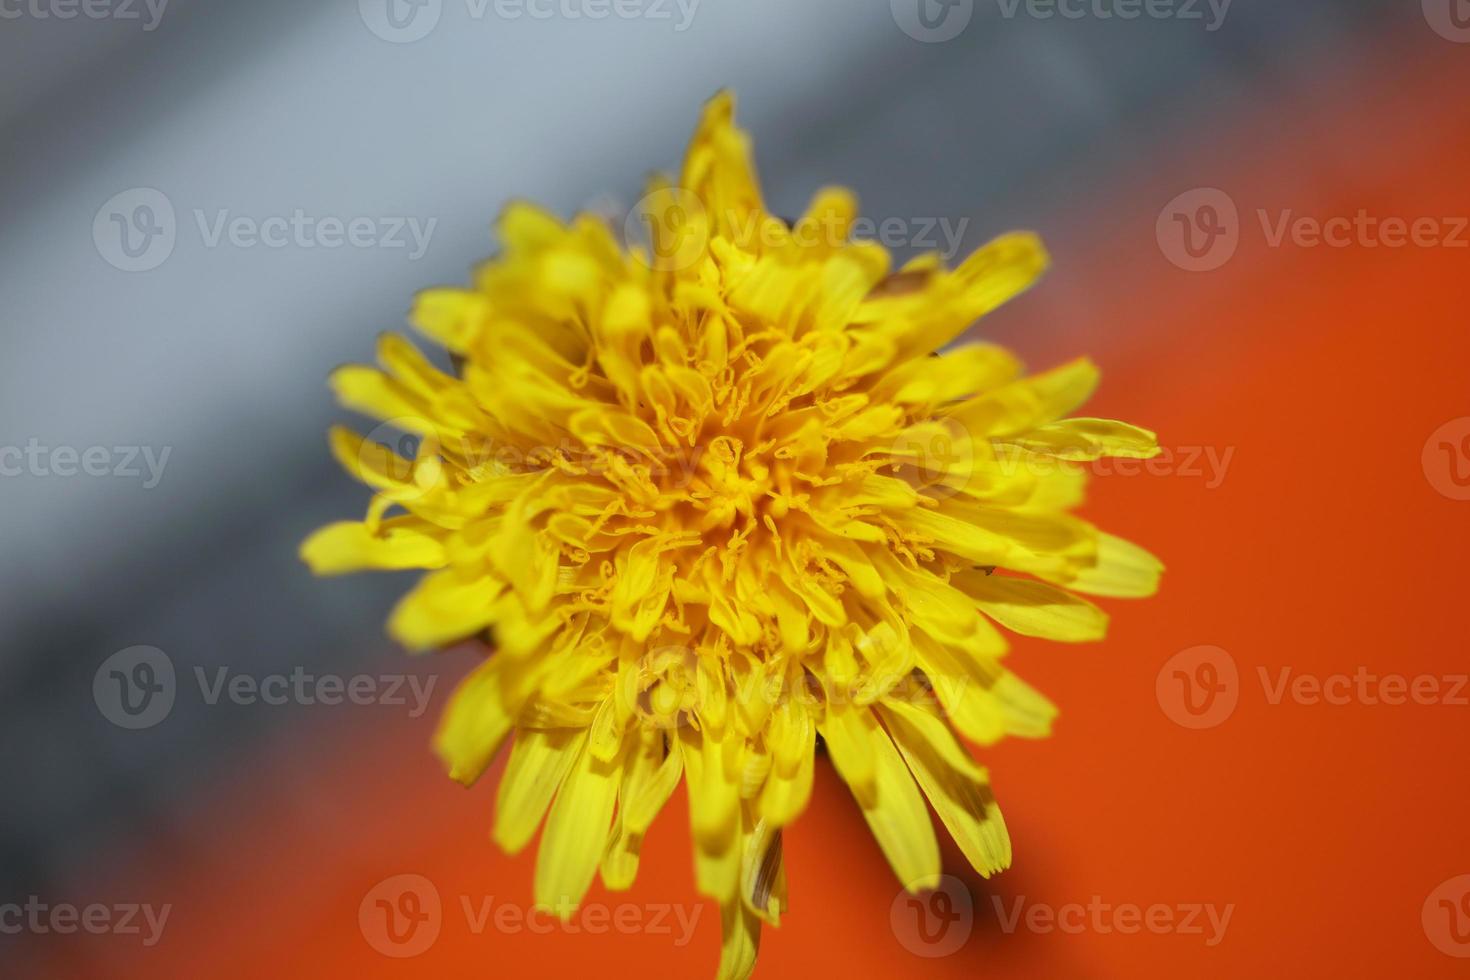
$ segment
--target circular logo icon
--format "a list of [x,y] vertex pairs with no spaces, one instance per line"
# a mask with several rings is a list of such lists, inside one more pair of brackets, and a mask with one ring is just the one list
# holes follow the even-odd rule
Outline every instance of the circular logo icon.
[[135,646],[114,653],[105,660],[94,674],[93,689],[94,700],[100,712],[107,720],[124,729],[137,730],[153,727],[168,716],[175,702],[177,688],[174,667],[169,657],[159,648],[148,646]]
[[1170,658],[1159,671],[1156,681],[1156,694],[1161,710],[1175,723],[1190,729],[1204,729],[1216,727],[1228,719],[1238,704],[1240,688],[1237,666],[1229,653],[1220,647],[1204,645],[1183,650]]
[[1470,43],[1470,0],[1422,0],[1422,8],[1426,19],[1432,29],[1443,38],[1458,43]]
[[127,272],[140,272],[152,270],[168,259],[175,247],[177,231],[175,212],[170,199],[160,191],[152,188],[133,188],[116,194],[100,207],[94,217],[93,230],[94,244],[102,258],[115,268]]
[[410,43],[423,39],[436,28],[442,13],[442,0],[359,0],[359,13],[364,23],[375,36],[392,43]]
[[[363,438],[358,451],[358,464],[365,472],[378,474],[395,484],[391,492],[392,499],[399,502],[416,500],[443,484],[445,478],[444,463],[441,455],[444,445],[432,423],[417,417],[399,417],[387,421],[376,427]],[[474,467],[476,460],[466,460],[467,465]]]
[[1470,873],[1450,878],[1434,889],[1426,899],[1421,912],[1422,925],[1427,938],[1441,953],[1458,958],[1470,958]]
[[677,271],[690,268],[706,255],[710,234],[709,217],[701,200],[692,192],[678,187],[658,188],[640,199],[626,216],[624,223],[624,234],[626,243],[646,245],[647,250],[646,261],[652,268],[662,271]]
[[370,946],[383,955],[395,958],[410,958],[422,954],[436,942],[442,926],[442,903],[437,888],[424,876],[413,874],[400,874],[381,881],[366,894],[360,904],[358,918],[360,930]]
[[628,672],[629,695],[634,717],[648,728],[668,731],[689,726],[698,713],[703,697],[698,680],[698,659],[694,651],[686,647],[664,646],[648,650],[640,660],[637,670]]
[[924,958],[937,958],[951,955],[963,947],[973,931],[973,900],[965,883],[951,876],[941,875],[937,888],[915,894],[906,890],[895,897],[890,908],[890,926],[896,938],[909,952]]
[[[940,498],[951,496],[969,484],[975,472],[975,446],[969,430],[954,418],[939,418],[913,425],[902,431],[887,450],[888,456],[899,465],[896,474],[925,496]],[[1004,452],[1002,447],[996,447],[996,458],[1001,466],[1023,467],[1027,464],[1016,455]]]
[[890,0],[891,11],[895,21],[904,33],[915,40],[926,43],[941,43],[954,39],[964,32],[974,15],[974,0]]
[[1436,429],[1424,445],[1421,459],[1424,472],[1431,486],[1442,495],[1453,500],[1470,500],[1470,417],[1462,417],[1447,422]]
[[1156,223],[1156,240],[1163,254],[1175,266],[1190,272],[1206,272],[1220,268],[1233,257],[1239,245],[1240,229],[1238,210],[1232,198],[1223,191],[1213,188],[1199,188],[1179,194],[1161,210]]

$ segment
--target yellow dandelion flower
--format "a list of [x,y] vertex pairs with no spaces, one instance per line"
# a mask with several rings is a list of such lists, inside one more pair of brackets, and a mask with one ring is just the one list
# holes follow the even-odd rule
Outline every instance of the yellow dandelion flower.
[[603,220],[586,216],[567,224],[522,203],[509,207],[498,225],[505,252],[479,270],[470,289],[433,289],[419,296],[412,323],[455,355],[456,372],[442,372],[398,335],[382,338],[382,368],[342,367],[331,380],[342,403],[421,438],[410,459],[341,428],[330,435],[336,458],[375,492],[364,521],[329,525],[304,543],[301,554],[317,573],[414,568],[429,572],[391,614],[389,631],[406,646],[427,651],[489,630],[494,650],[453,694],[435,741],[452,778],[472,784],[512,739],[492,835],[510,853],[522,849],[546,821],[535,873],[536,904],[569,916],[599,873],[610,890],[631,886],[644,834],[681,780],[687,788],[698,890],[723,905],[722,978],[750,975],[763,922],[777,924],[787,904],[780,835],[808,804],[819,736],[904,887],[933,888],[942,870],[926,799],[976,870],[986,876],[1009,866],[1012,848],[987,777],[955,735],[979,744],[1047,734],[1056,709],[1002,666],[1006,631],[1069,642],[1100,639],[1107,616],[1076,593],[1139,597],[1155,591],[1162,567],[1151,555],[1073,516],[1086,476],[1078,463],[1104,456],[1148,457],[1158,452],[1154,434],[1120,422],[1069,417],[1093,392],[1098,372],[1086,359],[1028,377],[1011,353],[986,343],[951,346],[976,320],[1032,285],[1048,264],[1041,242],[1027,233],[1002,236],[950,270],[929,256],[893,271],[884,248],[849,238],[858,207],[846,190],[823,190],[795,225],[768,214],[728,94],[707,106],[677,184],[656,183],[647,201],[649,247],[622,246]]

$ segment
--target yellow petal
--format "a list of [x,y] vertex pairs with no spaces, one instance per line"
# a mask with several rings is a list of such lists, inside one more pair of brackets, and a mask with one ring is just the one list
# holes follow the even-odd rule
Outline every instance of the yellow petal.
[[728,750],[725,743],[711,733],[699,733],[682,727],[679,731],[690,807],[691,828],[697,845],[709,854],[722,854],[732,847],[739,827],[739,785],[729,770],[726,756],[731,755],[736,747],[732,742]]
[[978,395],[954,406],[947,416],[963,428],[974,441],[1023,433],[1071,414],[1092,395],[1099,380],[1098,368],[1089,359],[1081,358],[1060,367]]
[[1140,598],[1150,596],[1157,591],[1164,566],[1156,557],[1135,544],[1102,532],[1099,536],[1096,565],[1079,572],[1076,577],[1066,582],[1067,588],[1090,594],[1122,598]]
[[993,744],[1005,735],[1027,738],[1043,738],[1049,735],[1058,710],[1046,698],[997,663],[994,655],[973,655],[920,637],[916,647],[918,664],[928,678],[951,723],[968,739],[983,745]]
[[984,613],[1019,634],[1073,643],[1097,641],[1106,636],[1108,615],[1094,605],[1060,588],[1038,581],[1003,575],[989,575],[979,572],[967,572],[952,577],[953,584],[972,597]]
[[391,614],[388,625],[390,634],[399,642],[414,650],[424,651],[448,645],[479,633],[496,619],[496,600],[506,588],[504,583],[489,576],[466,578],[454,569],[445,569],[425,576],[416,587],[401,599]]
[[785,873],[782,853],[783,843],[781,829],[759,820],[746,836],[742,862],[741,885],[741,897],[747,908],[768,924],[778,926],[787,901]]
[[902,404],[941,404],[1014,381],[1020,371],[1020,364],[1013,354],[1001,347],[985,344],[969,344],[951,349],[936,357],[911,360],[887,374],[874,389],[874,396]]
[[891,704],[882,709],[890,731],[910,770],[954,840],[976,871],[987,877],[1010,866],[1012,854],[1010,839],[985,773],[974,766],[943,723],[912,706]]
[[358,365],[346,365],[335,370],[328,381],[342,406],[382,421],[391,421],[397,428],[419,435],[438,435],[442,431],[429,407],[423,399],[401,382],[374,368]]
[[[909,889],[915,891],[936,887],[941,873],[938,846],[925,804],[910,772],[870,708],[844,708],[836,712],[840,723],[832,725],[833,713],[829,707],[829,722],[821,728],[839,772],[855,794],[870,828],[898,878]],[[871,782],[854,785],[847,775],[854,772],[866,777],[865,769],[871,771]],[[860,765],[853,757],[862,756]]]
[[565,239],[567,232],[564,224],[552,213],[526,201],[516,200],[507,205],[496,222],[496,232],[508,252],[523,253],[534,253],[556,245]]
[[624,891],[632,887],[639,867],[643,835],[632,832],[627,826],[619,821],[609,840],[599,867],[599,873],[605,887],[611,891]]
[[586,732],[577,730],[521,730],[516,733],[509,759],[498,788],[493,838],[500,847],[510,854],[517,854],[529,843],[563,781],[586,742]]
[[737,898],[722,902],[721,912],[722,932],[721,957],[716,980],[748,980],[754,971],[759,946],[761,923],[759,918],[745,907],[744,903]]
[[872,747],[875,723],[869,710],[838,702],[828,704],[826,719],[818,727],[828,748],[835,768],[859,801],[865,803],[875,800],[877,791],[877,759]]
[[[646,774],[646,778],[627,786],[627,798],[619,802],[624,808],[624,821],[636,834],[645,832],[673,793],[683,773],[682,756],[676,741],[670,745],[666,755],[659,761],[656,768]],[[659,733],[660,742],[663,736]]]
[[483,774],[511,729],[515,714],[507,702],[503,657],[493,655],[467,677],[454,692],[441,718],[435,737],[435,750],[446,766],[451,778],[467,786],[471,785]]
[[758,801],[758,811],[762,818],[775,826],[784,826],[794,822],[803,811],[810,799],[814,777],[814,753],[810,748],[789,774],[774,770],[767,776]]
[[419,568],[434,569],[443,567],[447,560],[442,542],[424,533],[423,522],[410,518],[406,520],[391,519],[380,524],[376,532],[361,522],[340,522],[329,525],[312,534],[300,547],[300,557],[317,575],[334,575],[368,569],[395,570]]
[[846,243],[858,210],[857,198],[847,188],[829,187],[820,190],[814,197],[804,214],[791,229],[792,238],[806,259],[819,258],[836,252]]
[[329,444],[334,457],[346,472],[374,489],[404,489],[413,487],[414,462],[401,456],[388,446],[368,440],[344,426],[334,426],[329,432]]
[[566,922],[580,903],[596,874],[609,837],[621,771],[621,759],[603,763],[584,747],[553,802],[537,857],[534,887],[536,907],[556,914]]
[[1007,438],[1006,442],[1032,452],[1070,461],[1087,461],[1108,457],[1147,459],[1158,455],[1160,451],[1155,433],[1118,421],[1082,418],[1073,418],[1047,424],[1020,435]]
[[463,289],[441,288],[424,290],[416,296],[409,318],[411,324],[421,332],[442,344],[448,349],[461,353],[468,351],[483,330],[490,313],[490,303],[483,294]]
[[695,195],[703,207],[716,233],[738,241],[749,237],[745,222],[754,215],[758,216],[765,210],[753,162],[749,137],[734,124],[735,100],[730,92],[722,91],[707,104],[686,156],[680,185]]

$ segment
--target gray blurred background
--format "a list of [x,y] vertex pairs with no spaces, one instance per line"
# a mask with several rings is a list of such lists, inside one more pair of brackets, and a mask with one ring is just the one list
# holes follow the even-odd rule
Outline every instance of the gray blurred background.
[[[793,215],[821,183],[857,187],[867,214],[966,218],[965,249],[1011,226],[1037,227],[1064,250],[1074,211],[1130,172],[1147,174],[1155,148],[1192,119],[1218,117],[1330,59],[1347,72],[1382,18],[1419,15],[1387,0],[1238,0],[1219,31],[1199,20],[1007,17],[997,0],[975,0],[965,30],[941,44],[905,33],[900,0],[713,0],[660,4],[669,19],[507,18],[457,0],[427,7],[400,31],[370,2],[171,0],[158,19],[139,1],[136,20],[5,15],[0,28],[0,447],[104,447],[111,472],[135,449],[139,476],[42,473],[28,463],[0,479],[0,897],[38,893],[147,824],[270,732],[292,723],[293,709],[204,705],[181,696],[166,725],[129,733],[108,722],[93,699],[93,675],[110,654],[141,643],[166,650],[180,672],[223,665],[256,673],[380,664],[388,648],[380,625],[402,577],[313,581],[295,557],[302,536],[325,521],[359,517],[367,496],[329,461],[324,431],[340,419],[323,382],[336,363],[371,360],[374,335],[398,327],[417,288],[463,282],[472,264],[494,252],[488,226],[509,197],[530,198],[564,214],[589,206],[614,213],[635,201],[647,170],[675,166],[703,100],[725,85],[736,89],[775,211]],[[331,248],[209,242],[218,219],[289,217],[299,209],[311,221],[368,219],[378,244]],[[138,211],[139,188],[156,190],[174,211],[172,252],[120,253],[117,219],[137,235],[166,216]],[[409,232],[380,241],[399,222],[430,231],[420,256]]]

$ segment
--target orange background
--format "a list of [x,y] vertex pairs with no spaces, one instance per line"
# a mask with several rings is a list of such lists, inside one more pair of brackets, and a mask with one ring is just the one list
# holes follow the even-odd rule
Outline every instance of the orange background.
[[[1470,504],[1437,493],[1420,463],[1425,441],[1441,423],[1470,414],[1470,249],[1268,247],[1254,212],[1442,218],[1470,214],[1470,103],[1465,98],[1469,50],[1417,40],[1412,46],[1385,42],[1352,81],[1326,90],[1305,73],[1250,117],[1183,124],[1188,139],[1118,180],[1074,188],[1073,208],[1044,226],[1057,257],[1049,281],[984,327],[1040,367],[1088,352],[1104,367],[1104,386],[1090,411],[1158,428],[1165,447],[1234,451],[1221,485],[1184,473],[1099,478],[1085,513],[1102,526],[1153,548],[1170,566],[1159,598],[1111,605],[1114,627],[1106,644],[1080,648],[1017,641],[1011,666],[1063,709],[1052,740],[1008,743],[984,754],[1015,841],[1015,868],[986,883],[965,874],[959,854],[946,844],[946,865],[974,894],[974,933],[955,955],[918,959],[889,927],[897,886],[848,795],[823,763],[812,808],[785,838],[792,910],[780,930],[766,930],[757,976],[1026,976],[1449,975],[1470,970],[1426,939],[1420,908],[1439,883],[1470,871],[1466,805],[1470,706],[1270,704],[1257,672],[1451,674],[1467,672],[1465,616]],[[112,937],[41,941],[15,952],[20,964],[51,975],[469,977],[531,975],[713,976],[719,946],[718,910],[703,906],[693,942],[677,948],[669,935],[472,934],[458,901],[529,902],[533,856],[504,857],[489,842],[495,774],[467,793],[445,779],[427,751],[434,713],[472,656],[460,651],[418,668],[444,671],[433,709],[419,720],[390,711],[322,713],[247,756],[219,759],[210,797],[173,802],[150,833],[89,875],[86,894],[173,904],[165,942],[150,950]],[[991,896],[1003,902],[1233,905],[1225,940],[1208,948],[1202,935],[1003,932]],[[1155,221],[1166,200],[1195,186],[1225,189],[1241,208],[1241,247],[1232,261],[1210,274],[1176,270],[1155,244]],[[446,900],[443,931],[427,953],[399,961],[373,951],[358,928],[358,904],[378,881],[403,872],[427,876]],[[1160,709],[1155,679],[1170,656],[1203,643],[1223,647],[1239,667],[1238,707],[1219,727],[1186,730]],[[589,903],[694,902],[683,792],[654,825],[634,890],[610,897],[595,884]],[[400,669],[401,656],[385,646],[381,669]]]

